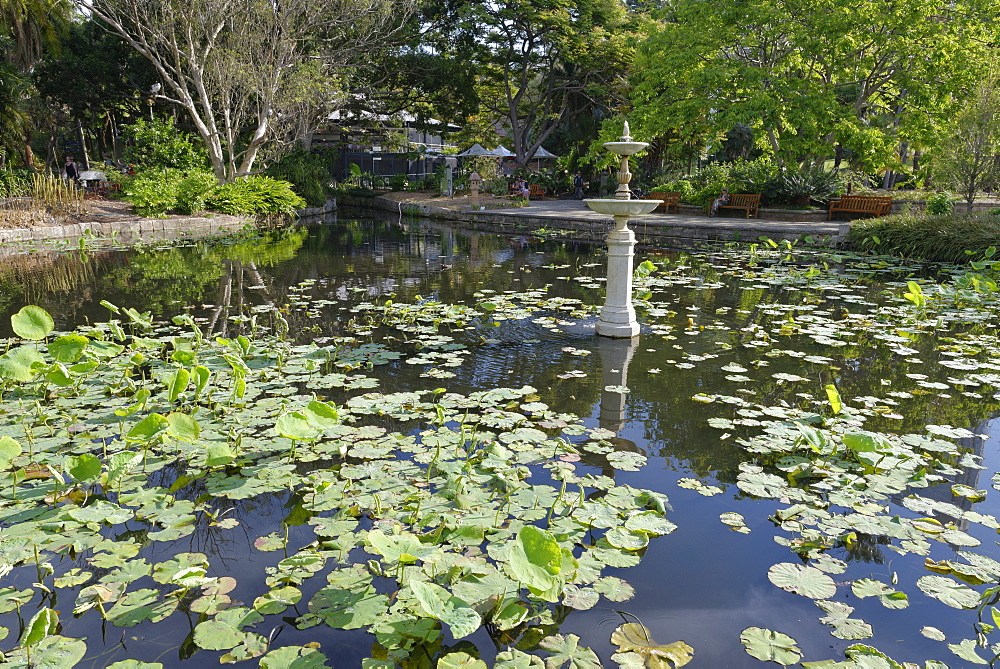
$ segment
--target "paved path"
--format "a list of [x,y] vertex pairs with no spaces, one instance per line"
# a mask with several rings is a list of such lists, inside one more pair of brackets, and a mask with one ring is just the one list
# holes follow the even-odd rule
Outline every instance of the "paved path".
[[[841,243],[849,230],[849,223],[845,221],[786,221],[729,217],[710,217],[702,215],[670,214],[655,213],[633,217],[628,226],[635,231],[640,242],[654,242],[658,239],[663,243],[684,244],[694,241],[715,240],[729,241],[734,240],[751,241],[763,236],[776,240],[785,239],[794,240],[807,236],[819,241],[825,239],[830,243]],[[506,219],[512,224],[520,223],[538,227],[609,228],[614,220],[609,216],[596,213],[579,200],[545,200],[531,202],[528,207],[488,210],[494,221]]]

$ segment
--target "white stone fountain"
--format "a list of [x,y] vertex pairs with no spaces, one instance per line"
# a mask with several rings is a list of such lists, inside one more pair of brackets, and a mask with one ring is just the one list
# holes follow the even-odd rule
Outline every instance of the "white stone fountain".
[[606,302],[600,313],[597,329],[599,335],[620,338],[630,338],[639,334],[639,327],[632,302],[632,287],[635,235],[627,226],[631,216],[650,213],[660,204],[662,200],[632,200],[629,185],[632,175],[629,170],[628,157],[647,147],[649,143],[632,141],[629,131],[629,124],[625,122],[624,133],[617,142],[608,142],[603,145],[614,154],[622,156],[620,169],[617,176],[619,185],[613,199],[584,199],[585,203],[595,212],[613,216],[616,227],[607,235],[608,253],[608,268]]

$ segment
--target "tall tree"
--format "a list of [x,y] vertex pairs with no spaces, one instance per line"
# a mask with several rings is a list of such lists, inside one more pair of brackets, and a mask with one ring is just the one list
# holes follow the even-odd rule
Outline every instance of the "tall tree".
[[576,116],[594,115],[595,109],[605,107],[628,68],[632,56],[630,15],[618,0],[501,0],[494,2],[460,1],[438,3],[438,39],[445,40],[475,64],[480,113],[492,117],[509,132],[518,165],[525,167],[533,154],[551,134]]
[[987,187],[995,187],[1000,176],[1000,88],[997,76],[993,75],[980,82],[957,115],[940,144],[940,151],[935,164],[944,181],[964,195],[967,211],[971,211],[977,193]]
[[94,0],[89,5],[92,12],[152,63],[165,88],[155,94],[182,107],[203,139],[216,177],[223,182],[251,173],[261,147],[289,128],[302,123],[303,115],[313,114],[337,96],[337,74],[396,30],[411,9],[411,0],[337,0],[330,2],[295,0],[268,2],[261,0]]
[[786,165],[816,163],[833,154],[838,143],[850,150],[861,167],[872,171],[897,164],[899,139],[925,133],[948,106],[948,91],[972,78],[985,50],[976,39],[985,29],[963,12],[971,0],[956,0],[944,16],[940,2],[925,0],[889,4],[878,0],[761,0],[751,3],[732,3],[725,0],[676,0],[641,47],[636,69],[634,102],[636,126],[650,137],[680,131],[683,136],[716,140],[739,123],[754,129],[757,144]]

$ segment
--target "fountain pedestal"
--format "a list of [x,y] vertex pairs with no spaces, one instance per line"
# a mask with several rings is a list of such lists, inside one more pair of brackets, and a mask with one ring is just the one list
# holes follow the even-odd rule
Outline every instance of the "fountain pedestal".
[[631,299],[632,292],[634,247],[636,243],[634,232],[627,227],[629,216],[615,216],[616,227],[608,234],[606,241],[608,248],[608,261],[606,291],[606,303],[601,309],[597,329],[599,335],[622,338],[631,338],[639,334],[639,326]]
[[616,227],[607,235],[608,253],[608,263],[606,293],[606,302],[601,310],[597,328],[598,335],[619,338],[629,338],[637,336],[640,330],[632,303],[632,288],[635,235],[628,227],[630,216],[651,213],[663,201],[659,200],[632,200],[628,184],[631,179],[628,164],[628,156],[648,147],[648,143],[631,141],[628,125],[626,121],[623,135],[618,142],[610,142],[603,144],[612,152],[623,157],[618,175],[619,186],[614,199],[587,199],[583,201],[595,212],[613,216]]

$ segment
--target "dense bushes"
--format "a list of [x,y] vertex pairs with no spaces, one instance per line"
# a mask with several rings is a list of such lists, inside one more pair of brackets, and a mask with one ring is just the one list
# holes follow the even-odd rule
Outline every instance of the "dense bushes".
[[297,209],[305,208],[306,202],[293,191],[290,183],[263,176],[255,176],[218,186],[204,196],[206,205],[211,210],[234,215],[246,215],[293,214]]
[[706,206],[726,187],[731,193],[760,193],[763,205],[795,204],[804,205],[813,200],[825,201],[838,192],[841,186],[841,180],[836,173],[822,170],[786,170],[782,172],[772,161],[762,158],[752,161],[738,161],[731,163],[713,163],[702,168],[695,173],[663,182],[655,186],[652,190],[662,192],[679,192],[684,203]]
[[299,149],[283,156],[278,162],[265,170],[265,175],[281,180],[289,182],[310,207],[320,207],[333,196],[332,183],[330,172],[330,156],[324,153],[314,153]]
[[124,179],[122,185],[126,200],[133,204],[137,213],[143,216],[157,216],[172,212],[189,214],[204,210],[209,210],[232,215],[257,215],[290,214],[306,206],[306,202],[293,191],[290,183],[263,176],[254,176],[231,183],[219,185],[211,173],[204,171],[185,172],[177,169],[162,169],[148,171],[135,177]]
[[8,168],[6,169],[0,169],[0,197],[19,197],[27,195],[31,190],[31,173],[26,169],[21,168],[13,169]]
[[200,170],[208,167],[207,157],[201,141],[175,127],[172,118],[166,121],[158,119],[148,121],[140,119],[135,123],[125,128],[122,137],[125,145],[124,154],[126,162],[135,167],[137,171],[146,171],[152,169]]
[[851,245],[867,252],[942,262],[964,263],[985,258],[987,249],[996,245],[1000,235],[1000,217],[992,213],[971,213],[932,215],[922,213],[908,212],[874,219],[853,221],[847,239]]

